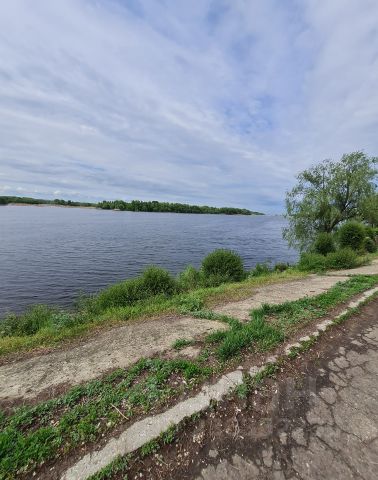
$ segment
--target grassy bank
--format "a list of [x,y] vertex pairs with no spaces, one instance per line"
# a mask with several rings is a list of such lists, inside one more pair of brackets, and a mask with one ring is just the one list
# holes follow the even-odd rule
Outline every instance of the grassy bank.
[[[247,298],[255,287],[307,276],[308,272],[324,270],[324,262],[319,266],[319,258],[302,257],[298,266],[289,266],[285,264],[278,264],[273,267],[259,263],[252,271],[245,271],[240,257],[232,251],[218,250],[208,255],[204,260],[199,271],[189,265],[178,277],[173,277],[164,269],[157,267],[148,267],[141,276],[111,286],[92,296],[80,298],[74,311],[67,311],[45,305],[36,305],[29,308],[22,315],[8,314],[0,323],[0,355],[40,348],[52,347],[74,338],[86,335],[92,331],[113,326],[126,321],[172,314],[179,314],[186,311],[199,311],[223,302]],[[347,254],[347,258],[342,251],[333,267],[338,268],[347,268],[367,263],[373,258],[377,258],[377,253],[361,256]]]
[[[322,295],[274,306],[267,306],[251,311],[251,321],[243,324],[234,319],[222,318],[232,326],[229,331],[209,335],[200,347],[201,351],[196,360],[156,358],[152,359],[142,359],[130,368],[116,370],[102,379],[89,382],[73,388],[63,395],[37,405],[20,407],[7,414],[3,413],[0,417],[0,479],[14,479],[31,473],[34,469],[48,461],[55,461],[71,453],[74,449],[86,444],[97,444],[102,437],[112,433],[117,427],[146,413],[150,413],[189,392],[205,379],[224,370],[241,360],[241,356],[250,352],[266,351],[278,345],[296,330],[315,320],[328,314],[331,310],[355,295],[378,284],[378,275],[353,277],[347,281],[336,285]],[[208,311],[197,311],[196,315],[209,316]]]
[[[44,306],[34,307],[24,314],[11,316],[10,322],[15,324],[13,335],[0,335],[0,355],[31,350],[36,348],[53,347],[75,338],[84,336],[98,329],[107,328],[119,325],[126,321],[160,316],[170,314],[180,314],[183,310],[197,306],[198,309],[209,308],[215,304],[227,301],[243,299],[251,295],[252,290],[260,286],[306,277],[306,272],[301,272],[293,267],[283,272],[267,273],[257,277],[250,277],[240,282],[230,283],[225,283],[215,287],[203,287],[180,293],[176,293],[169,298],[163,295],[152,297],[132,305],[107,307],[104,311],[91,312],[93,305],[82,305],[75,314]],[[36,332],[28,334],[24,333],[17,334],[19,322],[26,325],[25,330],[32,332],[28,325],[40,326]],[[2,321],[0,328],[4,328]],[[60,318],[64,321],[59,323]]]

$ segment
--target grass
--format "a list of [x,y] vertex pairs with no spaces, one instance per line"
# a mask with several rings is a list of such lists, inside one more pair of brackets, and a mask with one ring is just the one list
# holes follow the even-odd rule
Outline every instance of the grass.
[[[88,311],[67,319],[67,312],[60,312],[55,309],[49,309],[49,315],[37,331],[28,335],[23,334],[7,336],[0,335],[0,356],[16,352],[28,351],[39,348],[58,346],[75,338],[82,337],[96,330],[113,327],[121,324],[126,321],[160,316],[168,314],[178,314],[188,311],[192,311],[194,305],[196,309],[208,308],[217,303],[242,299],[251,295],[251,289],[261,286],[303,277],[307,274],[292,268],[283,272],[275,272],[253,278],[249,278],[241,282],[235,283],[223,284],[217,287],[202,288],[186,293],[178,293],[169,298],[164,295],[157,295],[147,299],[139,301],[133,305],[108,307],[105,311],[99,313]],[[58,322],[56,316],[65,318],[64,322]],[[20,319],[20,315],[13,319],[16,324]],[[0,322],[1,328],[4,329],[4,323]]]
[[[10,415],[0,414],[0,480],[17,478],[22,473],[32,472],[41,463],[59,458],[81,445],[97,441],[121,423],[157,408],[173,398],[183,394],[214,373],[222,371],[225,362],[252,348],[256,351],[267,350],[278,344],[298,326],[325,315],[333,308],[358,293],[378,284],[378,275],[352,277],[348,281],[336,285],[326,292],[320,295],[274,306],[266,305],[251,312],[251,321],[245,324],[223,316],[214,315],[217,319],[221,318],[230,324],[230,330],[217,332],[209,335],[199,358],[195,361],[180,359],[142,359],[130,368],[116,370],[101,380],[95,380],[71,389],[64,395],[33,406],[18,407]],[[263,374],[272,373],[274,365]],[[208,310],[202,315],[211,316]]]
[[193,341],[188,339],[180,338],[175,341],[172,346],[175,350],[180,350],[184,348],[193,344]]
[[378,275],[372,276],[355,276],[344,282],[337,284],[327,291],[314,297],[307,297],[298,300],[277,305],[265,305],[251,312],[251,321],[244,324],[238,322],[232,325],[231,330],[215,332],[209,335],[207,339],[207,343],[219,343],[216,353],[219,360],[225,361],[240,353],[245,348],[252,345],[255,350],[264,351],[272,348],[280,343],[300,325],[301,327],[312,320],[323,317],[333,308],[347,300],[352,296],[372,287],[378,283]]
[[13,415],[0,417],[0,479],[14,479],[21,473],[29,472],[42,463],[68,453],[83,443],[95,442],[118,424],[132,418],[137,414],[149,412],[174,396],[183,392],[210,375],[213,369],[198,363],[180,359],[173,360],[153,359],[143,359],[128,370],[118,369],[103,379],[90,382],[72,389],[65,395],[33,406],[21,407],[15,410]]

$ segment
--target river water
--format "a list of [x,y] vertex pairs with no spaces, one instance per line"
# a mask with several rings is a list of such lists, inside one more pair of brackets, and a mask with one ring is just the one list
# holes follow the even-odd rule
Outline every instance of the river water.
[[121,212],[79,208],[63,208],[44,206],[0,206],[0,316],[9,311],[23,311],[29,304],[42,303],[70,306],[80,292],[92,293],[112,283],[138,275],[149,264],[161,265],[175,275],[190,263],[197,268],[205,255],[217,248],[231,248],[242,256],[246,268],[251,268],[258,262],[295,262],[298,254],[289,248],[280,236],[286,220],[279,216],[240,216]]

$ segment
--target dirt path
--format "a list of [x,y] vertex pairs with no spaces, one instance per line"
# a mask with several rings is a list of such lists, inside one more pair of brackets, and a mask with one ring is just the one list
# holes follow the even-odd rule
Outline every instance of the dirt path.
[[349,276],[358,274],[365,275],[371,275],[378,274],[378,261],[374,260],[371,265],[363,266],[359,268],[329,272],[325,275],[312,275],[306,278],[290,282],[273,285],[269,287],[262,287],[254,290],[252,297],[236,302],[230,302],[224,305],[214,308],[215,312],[231,316],[240,320],[245,321],[249,320],[249,314],[252,309],[259,308],[263,303],[278,304],[288,301],[293,301],[308,296],[314,296],[325,292],[338,282],[347,280]]
[[[378,298],[363,308],[359,314],[349,319],[342,325],[333,327],[312,349],[286,365],[275,380],[267,380],[264,385],[250,392],[246,398],[233,397],[222,402],[183,430],[172,445],[163,447],[159,454],[133,462],[127,472],[129,478],[146,478],[153,480],[164,478],[187,480],[349,480],[373,480],[377,479],[378,446]],[[112,480],[124,477],[113,475]]]
[[[99,333],[97,337],[88,339],[84,344],[18,361],[0,366],[0,402],[8,402],[38,398],[51,397],[60,391],[64,386],[73,385],[99,377],[111,369],[127,366],[146,356],[151,356],[170,348],[173,342],[179,338],[192,338],[220,328],[226,328],[223,323],[188,317],[165,317],[152,320],[128,323],[123,326]],[[251,291],[251,298],[241,302],[230,303],[214,310],[243,319],[248,318],[248,312],[264,303],[280,303],[307,296],[314,296],[328,289],[336,283],[347,278],[343,276],[315,275],[299,281],[279,283],[265,286]],[[368,267],[370,273],[378,273],[378,262]],[[353,274],[362,273],[366,270],[354,269]]]
[[315,296],[326,291],[339,282],[347,280],[349,276],[325,276],[311,275],[310,277],[299,280],[283,283],[279,283],[266,287],[262,287],[254,290],[253,296],[244,300],[229,303],[213,309],[216,313],[224,314],[238,319],[242,321],[246,321],[250,319],[249,315],[251,310],[260,307],[263,303],[276,304],[280,304],[286,301],[293,301],[308,296]]
[[30,399],[39,395],[53,397],[62,385],[71,385],[76,384],[99,377],[109,370],[130,365],[142,357],[151,356],[170,348],[173,342],[179,338],[192,338],[219,329],[226,328],[224,323],[188,317],[166,317],[158,319],[131,323],[102,333],[83,344],[67,350],[62,350],[16,362],[0,366],[0,401],[10,401],[18,399]]

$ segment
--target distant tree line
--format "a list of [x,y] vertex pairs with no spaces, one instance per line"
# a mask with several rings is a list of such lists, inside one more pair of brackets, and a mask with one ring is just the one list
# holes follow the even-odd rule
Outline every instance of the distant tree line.
[[23,204],[40,205],[44,204],[49,205],[55,205],[79,207],[93,207],[106,210],[114,210],[140,212],[164,212],[181,213],[204,214],[248,215],[262,215],[262,213],[239,208],[227,207],[215,207],[191,205],[185,204],[154,201],[144,201],[134,200],[127,202],[122,200],[108,201],[105,200],[98,203],[80,202],[60,199],[48,200],[28,197],[6,196],[0,196],[0,205],[5,205],[10,203]]
[[61,205],[66,206],[89,207],[94,207],[97,205],[92,203],[86,202],[80,202],[68,200],[58,199],[51,200],[41,199],[29,197],[7,196],[0,196],[0,205],[6,205],[11,203],[18,204],[43,205]]
[[116,200],[114,201],[104,201],[97,204],[97,207],[103,209],[109,209],[125,211],[144,212],[162,212],[183,213],[206,214],[246,215],[259,214],[258,212],[253,212],[249,210],[229,207],[221,207],[221,208],[206,206],[191,205],[178,203],[174,203],[154,201],[145,201],[133,200],[129,202],[126,202],[122,200]]

